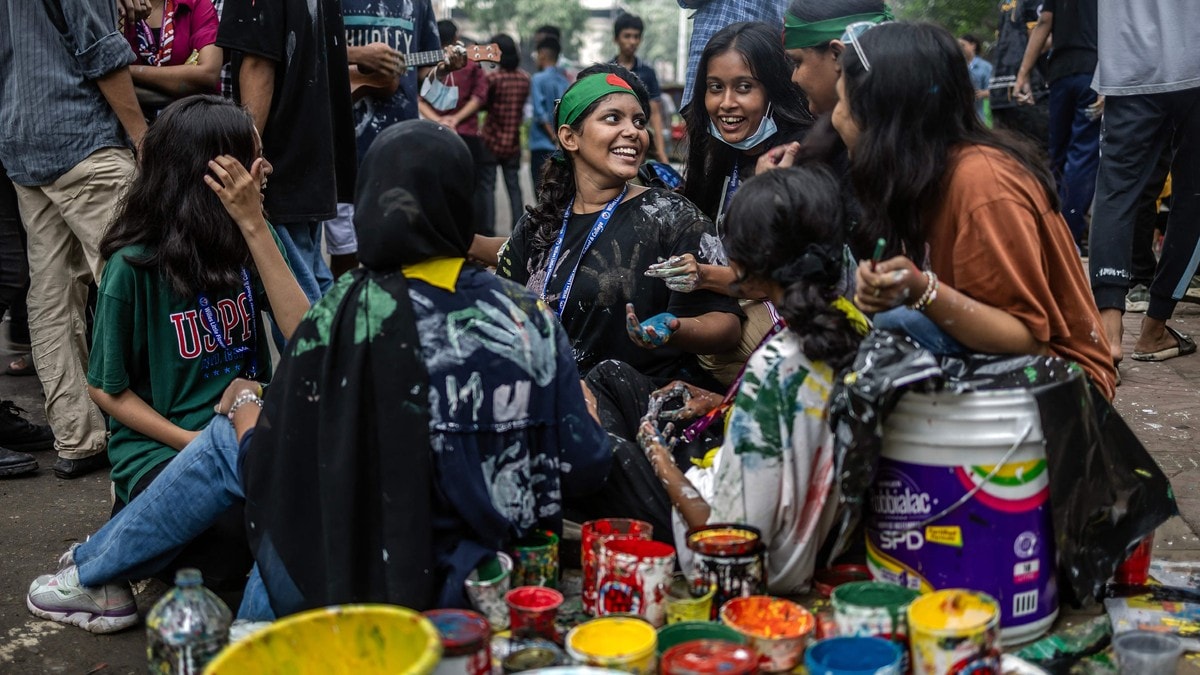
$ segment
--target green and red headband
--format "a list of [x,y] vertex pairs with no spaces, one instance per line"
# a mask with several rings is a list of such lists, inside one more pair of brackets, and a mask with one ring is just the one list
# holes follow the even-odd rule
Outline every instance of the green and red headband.
[[616,74],[608,73],[595,73],[579,80],[566,91],[558,105],[556,118],[558,126],[574,124],[586,108],[599,99],[613,93],[622,93],[637,96],[628,82]]
[[845,16],[814,22],[805,22],[789,13],[785,14],[783,35],[784,47],[787,50],[817,46],[842,37],[846,29],[850,24],[862,22],[878,23],[895,20],[891,9],[885,5],[883,11]]

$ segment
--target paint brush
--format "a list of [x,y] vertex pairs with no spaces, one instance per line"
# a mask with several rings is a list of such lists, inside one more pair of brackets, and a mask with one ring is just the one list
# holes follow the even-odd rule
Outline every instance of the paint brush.
[[871,261],[871,271],[874,272],[876,268],[876,264],[882,259],[886,244],[886,239],[881,237],[877,241],[876,246]]

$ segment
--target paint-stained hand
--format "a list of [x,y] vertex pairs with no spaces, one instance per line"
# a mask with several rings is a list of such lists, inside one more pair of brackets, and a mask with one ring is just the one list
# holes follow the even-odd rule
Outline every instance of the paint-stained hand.
[[703,267],[690,252],[652,264],[643,275],[648,277],[663,279],[670,290],[678,292],[689,293],[702,286],[704,280],[703,275]]
[[854,299],[856,305],[866,313],[873,313],[890,309],[899,305],[913,303],[924,292],[927,281],[925,277],[913,262],[905,256],[897,256],[890,259],[874,263],[867,261],[860,262],[856,272],[856,291]]
[[627,333],[632,341],[639,346],[648,349],[655,349],[668,343],[672,335],[680,327],[680,320],[673,315],[665,312],[656,315],[643,322],[639,321],[632,304],[627,304],[626,308],[627,316]]
[[248,172],[238,159],[228,155],[222,155],[208,162],[210,173],[204,176],[205,182],[218,196],[229,214],[244,232],[266,226],[263,214],[263,192],[272,168],[265,158],[260,157],[254,161]]
[[636,438],[638,444],[653,465],[656,459],[664,456],[671,457],[672,450],[677,439],[667,440],[670,436],[674,429],[673,424],[668,424],[661,433],[657,427],[657,423],[648,418],[643,418],[640,424]]
[[[688,421],[704,415],[721,403],[722,397],[716,394],[680,380],[676,380],[652,393],[650,397],[654,403],[650,408],[658,408],[658,419],[673,421]],[[663,409],[666,404],[675,400],[683,401],[680,407],[668,410]]]

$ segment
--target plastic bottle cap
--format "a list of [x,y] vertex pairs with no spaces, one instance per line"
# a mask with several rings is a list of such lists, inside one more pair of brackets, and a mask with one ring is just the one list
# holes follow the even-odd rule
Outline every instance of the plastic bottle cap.
[[179,587],[191,587],[203,585],[203,580],[202,573],[197,568],[182,568],[177,571],[175,578],[175,584]]

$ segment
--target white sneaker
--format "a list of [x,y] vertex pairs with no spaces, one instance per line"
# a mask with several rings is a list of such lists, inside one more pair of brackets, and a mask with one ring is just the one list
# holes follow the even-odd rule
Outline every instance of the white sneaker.
[[79,580],[77,566],[73,563],[73,546],[59,561],[62,567],[57,574],[39,576],[31,585],[27,598],[27,607],[32,614],[44,619],[80,627],[90,632],[99,634],[115,632],[136,625],[139,621],[136,603],[126,583],[108,584],[96,587],[83,586]]

